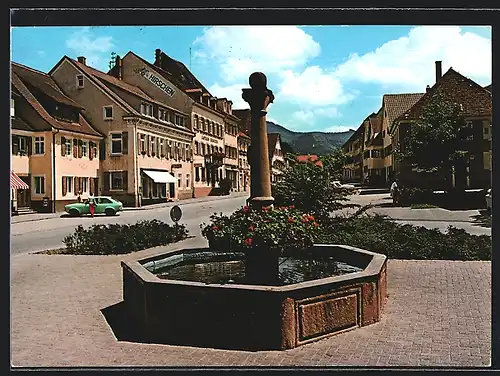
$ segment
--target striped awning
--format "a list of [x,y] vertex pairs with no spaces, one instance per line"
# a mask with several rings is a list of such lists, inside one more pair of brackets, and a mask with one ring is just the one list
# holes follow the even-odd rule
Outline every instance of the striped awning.
[[10,178],[11,184],[11,188],[16,189],[29,189],[29,186],[20,178],[12,171],[11,172],[11,180]]

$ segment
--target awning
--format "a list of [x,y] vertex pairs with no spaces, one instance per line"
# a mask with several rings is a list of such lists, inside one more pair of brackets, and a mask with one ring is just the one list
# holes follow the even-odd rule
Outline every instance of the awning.
[[29,186],[20,178],[12,171],[11,172],[11,180],[10,178],[11,184],[11,188],[16,189],[29,189]]
[[176,183],[177,179],[168,172],[166,171],[143,170],[144,173],[148,176],[156,183]]

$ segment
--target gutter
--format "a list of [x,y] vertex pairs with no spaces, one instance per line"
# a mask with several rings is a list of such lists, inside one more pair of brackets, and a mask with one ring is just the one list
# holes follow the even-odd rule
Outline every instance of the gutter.
[[53,213],[56,213],[56,166],[55,168],[56,162],[56,139],[55,137],[58,132],[59,134],[59,129],[56,129],[56,131],[52,133],[53,137],[52,138],[52,190],[53,208]]

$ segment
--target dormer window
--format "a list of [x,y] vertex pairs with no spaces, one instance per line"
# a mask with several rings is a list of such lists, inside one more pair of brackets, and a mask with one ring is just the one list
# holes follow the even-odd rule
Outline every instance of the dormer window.
[[141,103],[141,107],[140,110],[141,114],[142,114],[146,116],[152,117],[153,115],[153,106],[150,104],[145,103]]
[[76,85],[78,89],[80,89],[84,88],[84,76],[82,75],[77,75],[76,78]]
[[103,109],[103,114],[104,120],[112,120],[113,118],[113,107],[111,106],[104,106]]

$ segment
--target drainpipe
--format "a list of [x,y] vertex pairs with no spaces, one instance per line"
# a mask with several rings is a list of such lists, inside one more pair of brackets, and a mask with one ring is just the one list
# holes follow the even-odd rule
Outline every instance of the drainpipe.
[[56,160],[56,156],[55,152],[56,148],[56,134],[59,133],[59,129],[55,129],[57,130],[51,134],[53,134],[52,141],[52,186],[53,212],[56,213]]

